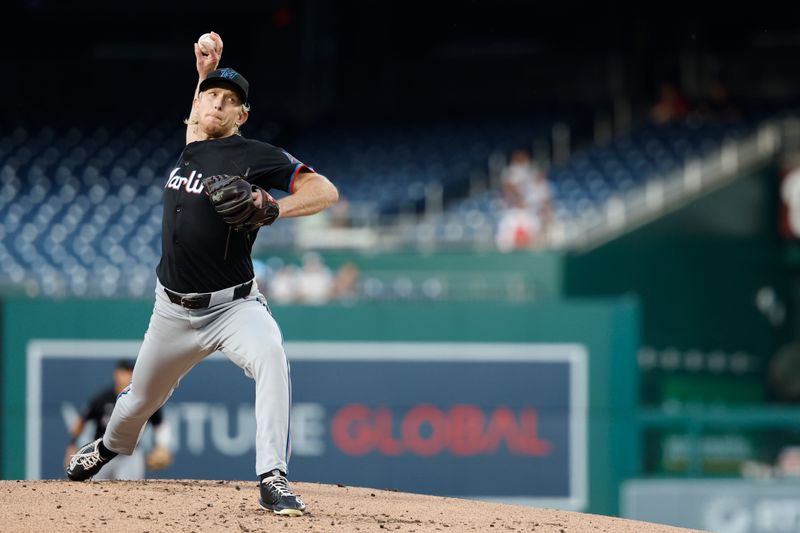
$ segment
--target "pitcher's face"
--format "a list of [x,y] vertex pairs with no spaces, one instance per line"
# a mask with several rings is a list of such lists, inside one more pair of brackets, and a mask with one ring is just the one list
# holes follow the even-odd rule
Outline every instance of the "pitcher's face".
[[222,87],[212,87],[200,93],[195,103],[199,126],[204,133],[210,138],[221,138],[235,134],[240,126],[246,122],[248,115],[237,93],[230,89]]

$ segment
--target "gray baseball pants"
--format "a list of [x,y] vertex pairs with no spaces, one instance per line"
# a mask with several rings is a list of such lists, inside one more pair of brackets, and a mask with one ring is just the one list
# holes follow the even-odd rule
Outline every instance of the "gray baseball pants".
[[132,454],[150,416],[167,401],[183,376],[208,355],[219,350],[243,370],[247,376],[255,380],[256,450],[256,475],[279,469],[286,474],[290,451],[289,423],[291,403],[291,392],[289,364],[282,345],[282,335],[254,281],[249,296],[229,302],[232,288],[212,294],[211,307],[192,311],[170,301],[161,283],[157,282],[153,313],[135,364],[131,385],[119,396],[102,441],[109,450],[126,455]]

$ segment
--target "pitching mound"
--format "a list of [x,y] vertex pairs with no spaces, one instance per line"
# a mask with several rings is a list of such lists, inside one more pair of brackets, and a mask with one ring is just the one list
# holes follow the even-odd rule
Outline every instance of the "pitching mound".
[[393,531],[423,533],[434,532],[495,532],[512,531],[544,533],[602,532],[649,533],[685,532],[689,530],[595,515],[419,495],[362,488],[306,483],[292,483],[293,489],[302,496],[308,507],[306,515],[298,518],[281,517],[264,511],[257,504],[258,490],[255,482],[173,480],[71,482],[54,481],[0,481],[0,523],[4,532],[92,532],[96,531],[157,532],[295,531],[310,532],[378,532]]

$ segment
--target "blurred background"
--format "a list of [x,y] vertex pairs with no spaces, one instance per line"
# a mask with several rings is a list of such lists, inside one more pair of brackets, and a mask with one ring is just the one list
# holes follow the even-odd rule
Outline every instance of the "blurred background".
[[[5,478],[58,477],[68,428],[121,356],[134,357],[151,309],[160,244],[162,186],[184,143],[183,127],[196,81],[192,42],[213,29],[225,40],[222,64],[240,70],[251,83],[252,112],[242,134],[282,147],[338,185],[341,201],[321,216],[282,221],[260,232],[253,254],[258,281],[284,331],[296,381],[296,476],[302,480],[347,483],[577,509],[726,532],[773,531],[797,522],[800,463],[800,128],[797,9],[760,4],[744,10],[700,4],[585,3],[364,1],[124,2],[29,0],[6,5],[0,116],[0,295],[2,302],[0,473]],[[188,377],[164,412],[172,427],[176,463],[160,477],[248,477],[253,455],[248,426],[252,399],[237,392],[248,385],[235,366],[212,361]],[[198,465],[219,456],[235,466],[220,472],[203,471]],[[218,398],[202,394],[204,380],[225,375]]]

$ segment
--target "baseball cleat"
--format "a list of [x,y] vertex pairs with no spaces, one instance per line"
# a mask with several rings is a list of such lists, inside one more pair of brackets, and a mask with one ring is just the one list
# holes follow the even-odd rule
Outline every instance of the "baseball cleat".
[[290,490],[287,479],[281,475],[274,475],[263,479],[259,485],[260,491],[260,497],[259,502],[262,508],[269,510],[276,514],[287,516],[303,516],[306,507],[303,501]]
[[89,479],[98,473],[104,465],[112,459],[106,459],[101,456],[99,450],[99,444],[103,438],[100,438],[81,447],[72,457],[66,472],[68,478],[73,481],[81,481]]

